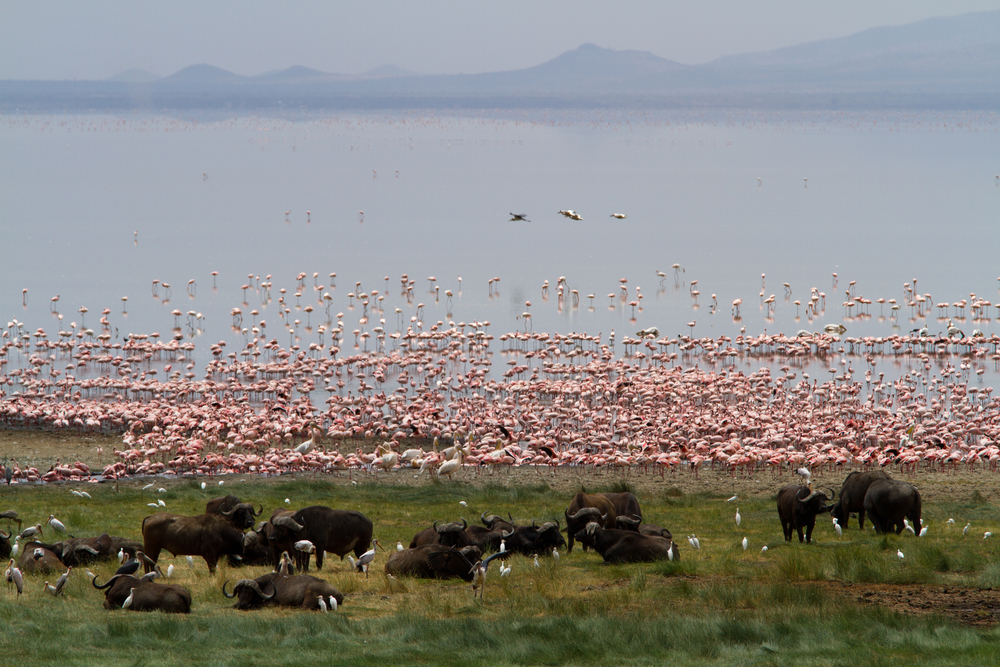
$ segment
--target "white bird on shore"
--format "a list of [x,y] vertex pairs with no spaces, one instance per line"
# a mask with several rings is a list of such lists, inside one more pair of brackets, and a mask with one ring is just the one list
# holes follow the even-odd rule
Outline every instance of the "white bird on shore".
[[767,552],[768,548],[767,545],[764,545],[761,550],[761,552],[762,554]]
[[742,518],[738,508],[737,508],[735,516],[735,522],[738,527],[741,525],[741,520]]
[[396,547],[397,551],[404,551],[405,549],[402,544],[402,543],[398,541]]
[[902,551],[901,550],[897,550],[897,557],[901,560],[903,560],[905,557]]
[[738,495],[736,494],[735,493],[732,497],[728,498],[726,502],[732,502],[738,500]]
[[700,550],[700,542],[696,535],[693,534],[688,537],[689,542],[695,550]]
[[837,531],[838,536],[842,536],[842,528],[837,518],[833,518],[833,523],[836,533]]
[[971,523],[967,523],[967,524],[963,530],[963,536],[967,536],[969,532],[971,525]]
[[745,552],[748,548],[749,543],[747,537],[744,537],[742,541],[742,547]]
[[322,595],[318,595],[318,607],[321,612],[326,613],[328,612],[327,606]]
[[122,609],[130,607],[133,601],[134,593],[135,589],[134,587],[130,589],[130,593],[122,605]]

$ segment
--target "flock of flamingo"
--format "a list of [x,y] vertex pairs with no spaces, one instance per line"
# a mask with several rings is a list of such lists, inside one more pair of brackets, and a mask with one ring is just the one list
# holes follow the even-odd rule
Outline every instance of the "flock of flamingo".
[[[488,321],[423,323],[424,304],[413,304],[414,279],[402,275],[395,323],[385,319],[389,289],[352,290],[345,310],[358,317],[359,329],[347,327],[344,312],[332,314],[335,273],[327,286],[301,272],[292,291],[278,290],[277,314],[290,339],[287,348],[271,335],[260,312],[272,303],[272,281],[251,276],[240,289],[241,302],[229,312],[239,344],[228,352],[225,340],[209,346],[210,359],[198,370],[196,343],[183,336],[181,317],[192,332],[204,314],[175,310],[172,336],[154,333],[115,338],[112,309],[104,308],[97,331],[75,323],[54,335],[14,320],[3,331],[0,355],[0,427],[123,435],[121,443],[96,466],[58,461],[48,471],[8,461],[8,483],[94,480],[139,475],[280,474],[293,471],[358,474],[497,475],[513,467],[531,466],[540,474],[608,468],[644,474],[694,474],[706,466],[742,475],[810,468],[891,466],[906,471],[983,467],[994,472],[1000,463],[1000,401],[983,382],[986,365],[1000,363],[998,334],[964,333],[949,319],[947,334],[932,335],[925,328],[881,337],[850,337],[841,323],[817,332],[706,337],[690,335],[664,336],[653,326],[616,341],[614,336],[533,332],[528,301],[522,328],[495,336]],[[928,295],[919,295],[907,282],[905,307],[927,309]],[[975,299],[973,322],[988,322],[989,303]],[[821,314],[826,297],[813,288],[809,307]],[[555,284],[559,301],[574,298],[562,277]],[[154,280],[154,298],[171,286]],[[902,369],[887,379],[882,364]],[[428,291],[441,297],[430,276]],[[259,298],[261,310],[248,305]]]

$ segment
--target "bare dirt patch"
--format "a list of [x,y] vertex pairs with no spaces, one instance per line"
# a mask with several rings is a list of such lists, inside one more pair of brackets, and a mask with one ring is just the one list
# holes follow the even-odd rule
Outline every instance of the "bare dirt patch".
[[906,585],[856,584],[833,582],[828,586],[837,593],[862,604],[882,606],[897,612],[915,615],[942,614],[964,625],[980,627],[993,626],[1000,617],[1000,591],[988,588],[984,589],[966,588],[948,585]]

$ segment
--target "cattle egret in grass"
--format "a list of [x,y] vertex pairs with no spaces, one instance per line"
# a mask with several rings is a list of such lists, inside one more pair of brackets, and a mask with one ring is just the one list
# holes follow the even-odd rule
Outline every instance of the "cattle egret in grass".
[[189,568],[194,568],[194,561],[192,556],[189,555],[185,557]]
[[207,488],[207,484],[206,482],[202,482],[200,486],[202,490],[205,490]]
[[166,506],[164,501],[162,499],[158,499],[157,504],[157,505],[161,507],[165,507]]
[[120,548],[120,549],[117,555],[119,563],[121,564],[125,563],[126,555],[123,548]]
[[123,609],[131,606],[133,599],[135,588],[131,588],[129,595],[123,603],[122,606]]
[[533,566],[536,568],[540,568],[540,564],[539,562],[537,552],[534,556]]
[[668,550],[667,555],[669,561],[673,561],[673,554],[674,546],[672,542]]
[[688,538],[689,543],[697,550],[700,550],[700,541],[696,536],[692,534]]
[[166,578],[171,578],[173,575],[174,569],[174,565],[170,564],[167,569],[166,574]]
[[327,606],[322,595],[318,595],[318,607],[321,612],[326,613],[328,612]]
[[764,545],[761,550],[761,552],[762,554],[767,552],[768,548],[767,545]]
[[903,560],[905,556],[901,550],[897,550],[897,557],[901,560]]
[[745,552],[748,548],[749,543],[747,537],[744,537],[742,541],[742,547]]
[[222,486],[224,484],[224,480],[220,480],[218,483],[219,486]]
[[500,577],[505,578],[509,576],[512,568],[508,565],[501,563]]
[[153,487],[154,485],[155,484],[151,483],[143,487],[142,486],[142,491],[144,491]]
[[913,534],[916,535],[916,531],[914,529],[908,522],[905,518],[904,520],[904,528]]
[[949,518],[946,522],[947,525],[951,525],[955,524],[955,520],[953,518]]
[[983,538],[984,540],[987,539],[992,536],[992,532],[988,531],[986,531]]
[[79,492],[79,495],[88,499],[91,499],[91,495],[87,492],[85,491],[81,491],[83,492]]
[[332,595],[328,597],[329,609],[335,612],[338,608],[338,603],[336,598]]
[[842,534],[842,528],[837,518],[833,518],[833,524],[836,532],[840,537]]
[[967,524],[963,530],[963,536],[967,536],[969,532],[971,525],[971,523],[967,523]]
[[929,527],[925,526],[921,528],[921,529],[918,536],[922,537],[926,536],[928,528]]
[[290,499],[288,498],[287,497],[284,501],[284,502],[286,505],[290,505]]
[[552,555],[553,559],[557,562],[558,562],[560,558],[560,554],[558,552],[556,548],[553,548]]
[[404,548],[401,542],[398,541],[396,547],[397,551],[404,551]]
[[154,508],[156,508],[161,507],[156,503],[147,503],[147,506]]
[[735,516],[735,522],[738,527],[741,525],[741,520],[742,518],[738,508],[737,508]]
[[164,488],[158,488],[157,491],[158,493],[162,493],[166,492],[166,489]]
[[464,507],[467,507],[467,502],[463,500],[464,501],[460,501],[459,504]]
[[732,502],[738,500],[738,495],[734,494],[733,496],[727,499],[727,502]]

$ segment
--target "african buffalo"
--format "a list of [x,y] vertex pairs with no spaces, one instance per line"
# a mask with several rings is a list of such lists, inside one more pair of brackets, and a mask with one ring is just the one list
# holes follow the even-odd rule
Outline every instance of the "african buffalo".
[[[571,501],[565,512],[567,538],[568,536],[568,552],[572,552],[575,535],[590,522],[596,522],[603,528],[616,529],[616,521],[617,511],[613,502],[605,494],[590,494],[578,493]],[[583,545],[585,551],[587,546]]]
[[104,607],[109,610],[120,609],[129,596],[133,597],[128,609],[134,611],[162,611],[166,613],[190,613],[192,598],[190,593],[185,587],[174,584],[158,584],[143,578],[139,578],[129,575],[116,575],[103,585],[97,585],[95,576],[91,584],[99,590],[106,589]]
[[266,522],[262,522],[256,527],[261,530],[249,530],[243,536],[243,554],[229,554],[227,560],[229,565],[235,567],[258,565],[272,565],[272,558],[271,549],[264,531],[265,527],[270,525]]
[[785,541],[791,541],[793,529],[797,531],[800,542],[803,542],[803,529],[805,529],[805,542],[810,543],[817,515],[831,511],[833,506],[826,503],[833,501],[835,494],[832,489],[828,489],[832,495],[828,497],[820,491],[813,491],[808,487],[795,484],[788,484],[780,489],[777,495],[777,507]]
[[43,544],[33,540],[23,544],[21,553],[18,562],[18,566],[25,575],[38,574],[47,574],[63,569],[63,564],[58,555],[49,549]]
[[868,489],[864,501],[864,507],[877,533],[887,533],[893,530],[897,535],[904,530],[903,518],[909,519],[915,531],[919,531],[921,524],[921,498],[918,490],[912,484],[900,480],[883,479],[872,482]]
[[641,508],[635,495],[629,492],[623,492],[621,493],[608,493],[598,494],[606,497],[615,506],[615,516],[630,516],[639,518],[641,521],[642,515]]
[[865,514],[864,499],[869,487],[876,479],[889,479],[888,475],[880,470],[873,471],[861,472],[856,471],[849,474],[842,485],[838,500],[831,512],[832,517],[836,519],[843,529],[848,529],[850,513],[857,513],[859,528],[864,529]]
[[224,516],[239,530],[245,530],[253,526],[255,520],[263,511],[262,504],[259,510],[255,511],[251,503],[243,503],[236,495],[230,494],[229,495],[210,500],[206,505],[206,513]]
[[543,555],[550,554],[553,549],[567,544],[560,532],[559,522],[546,522],[537,527],[533,522],[531,526],[515,526],[513,530],[502,532],[502,538],[505,542],[505,551],[514,552],[526,555],[538,554]]
[[226,591],[227,580],[223,586],[223,593],[228,598],[238,598],[234,608],[242,610],[256,609],[265,606],[301,607],[307,609],[319,609],[319,597],[323,597],[325,606],[330,598],[334,598],[339,606],[343,603],[344,595],[328,582],[311,575],[288,576],[273,572],[254,579],[244,579],[237,582],[231,594]]
[[[295,541],[308,540],[316,547],[316,567],[321,570],[325,551],[342,557],[352,551],[358,558],[367,550],[372,540],[373,522],[358,511],[336,510],[323,506],[312,506],[295,512],[290,515],[271,516],[272,530],[268,537],[272,552],[272,563],[276,568],[282,551],[293,552]],[[307,553],[301,567],[304,572],[308,570],[309,557]]]
[[10,542],[10,538],[12,535],[12,531],[5,535],[0,530],[0,558],[5,559],[9,557],[12,551],[12,546]]
[[453,546],[462,547],[470,544],[469,538],[466,533],[468,523],[463,517],[461,523],[455,522],[439,525],[436,520],[432,527],[427,528],[416,534],[411,541],[409,548],[435,544],[440,544],[449,547]]
[[484,512],[480,516],[483,526],[469,526],[465,532],[470,544],[477,546],[484,551],[498,551],[503,538],[502,533],[512,531],[516,528],[512,520],[508,521],[497,515],[488,515]]
[[664,537],[643,535],[634,531],[615,529],[602,529],[597,522],[592,522],[576,533],[575,538],[596,551],[603,557],[606,564],[619,563],[648,562],[662,560],[679,560],[680,556],[678,548],[672,540]]
[[478,546],[450,547],[438,544],[431,544],[394,552],[389,557],[384,567],[386,573],[396,576],[406,575],[421,578],[432,578],[445,579],[458,577],[470,582],[472,578],[469,562],[474,563],[482,558],[482,551]]
[[664,537],[672,540],[672,532],[658,525],[642,523],[641,518],[619,515],[616,519],[618,529],[623,530],[627,530],[650,536]]
[[[204,514],[193,516],[183,516],[163,512],[147,516],[142,523],[142,533],[144,541],[143,551],[155,564],[162,549],[174,555],[186,555],[199,556],[205,559],[210,572],[214,572],[219,558],[227,554],[242,554],[244,537],[243,533],[222,516],[214,514]],[[145,563],[146,572],[151,569],[150,563]]]

